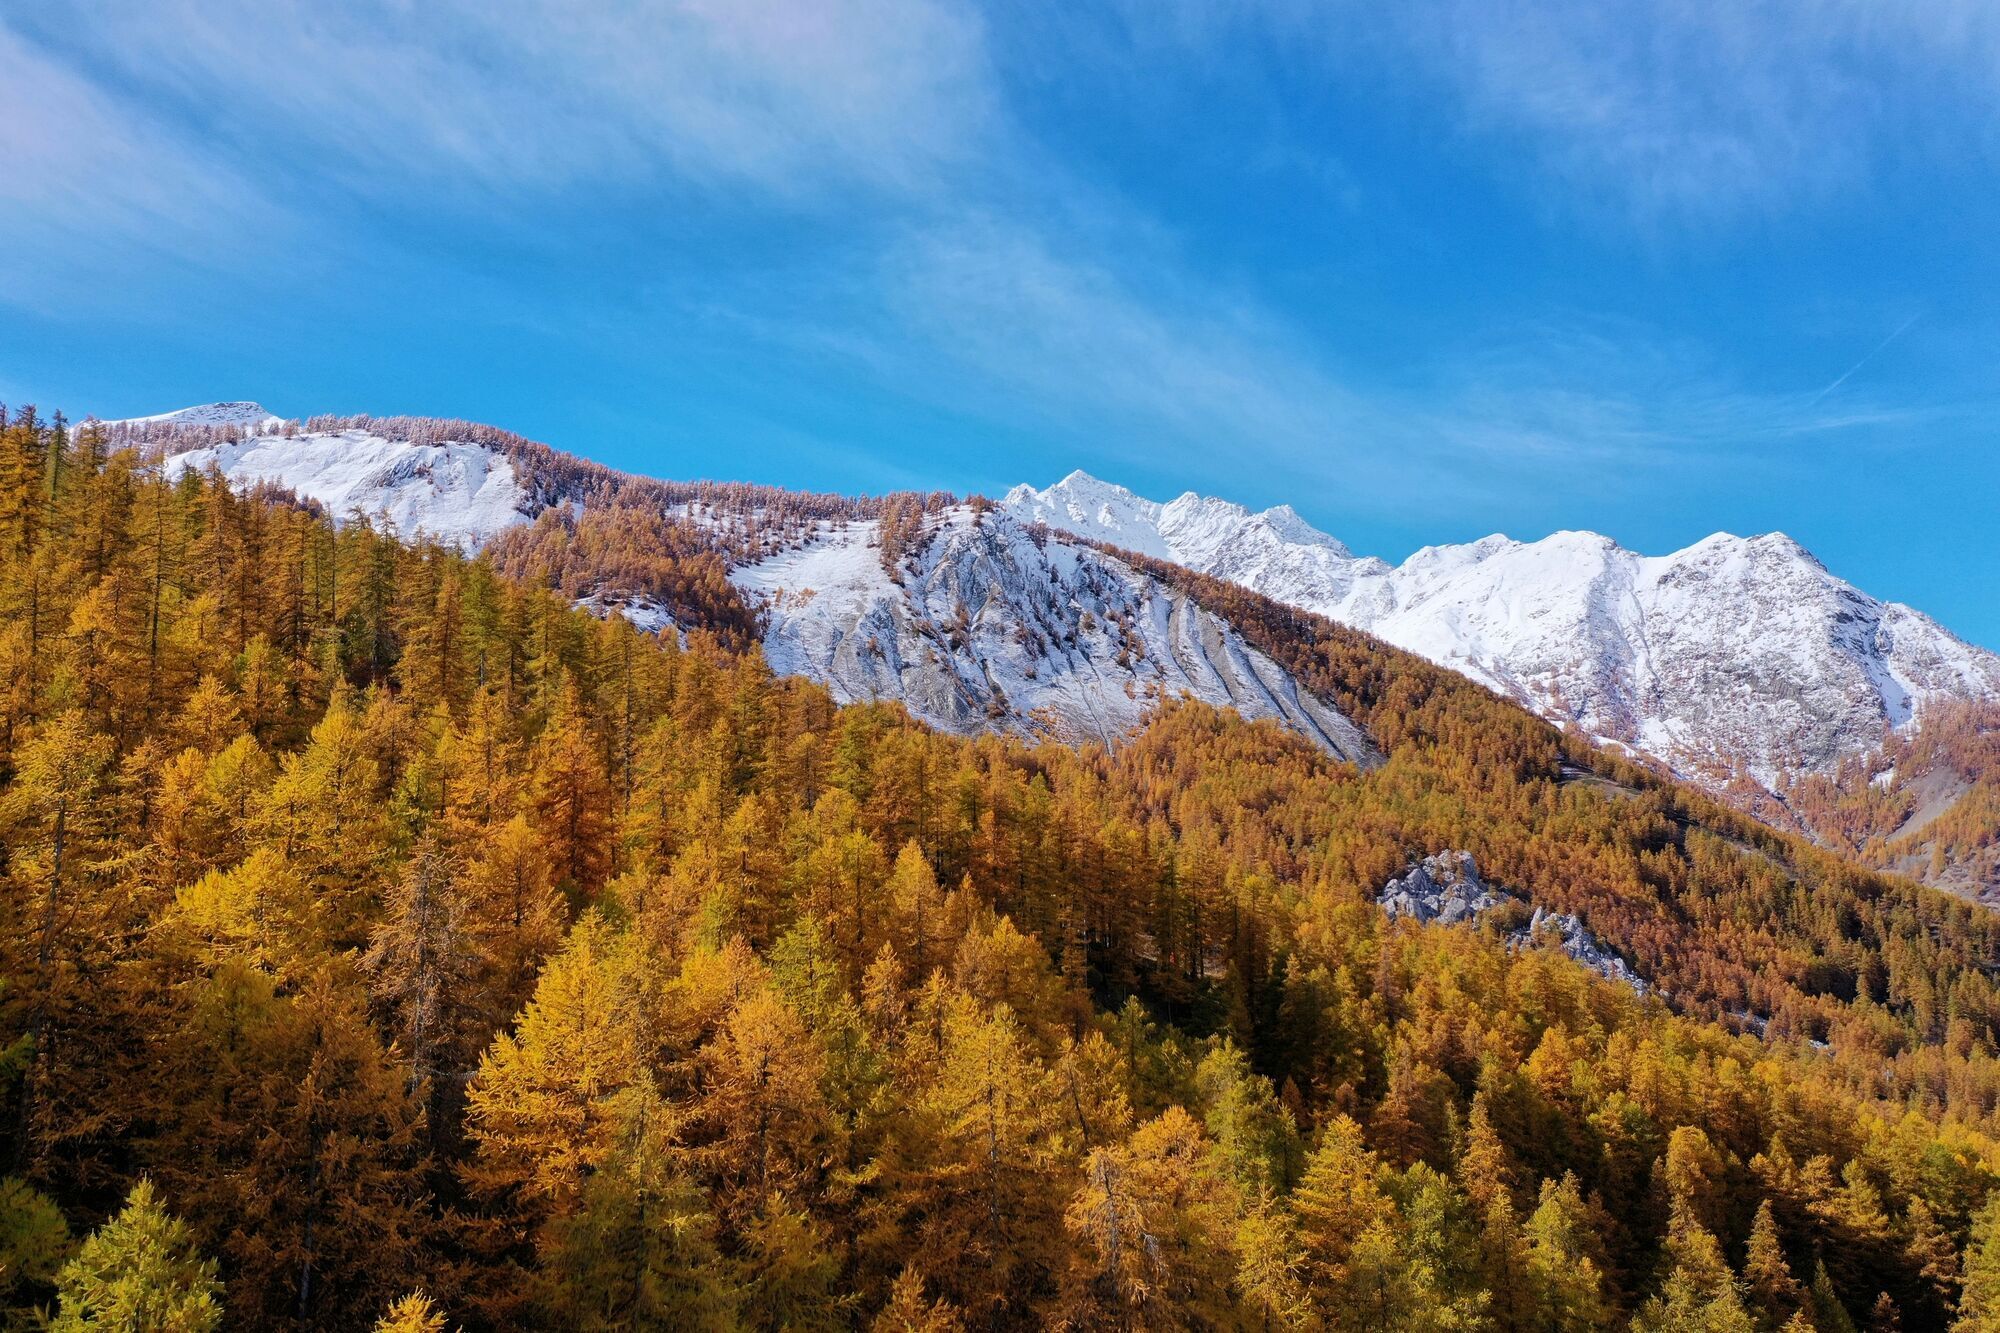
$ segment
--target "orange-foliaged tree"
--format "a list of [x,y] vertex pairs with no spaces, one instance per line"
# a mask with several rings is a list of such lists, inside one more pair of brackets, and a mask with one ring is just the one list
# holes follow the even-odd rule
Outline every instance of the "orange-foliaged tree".
[[[193,473],[162,481],[147,438],[7,412],[0,442],[0,1309],[54,1308],[106,1272],[152,1272],[75,1239],[116,1235],[143,1181],[146,1228],[185,1224],[156,1282],[239,1326],[289,1328],[1273,1328],[1542,1329],[1986,1327],[1995,1317],[2000,925],[1986,913],[1848,863],[1568,740],[1477,687],[1346,631],[1161,566],[1368,727],[1386,762],[1363,773],[1272,727],[1177,703],[1112,751],[938,735],[888,705],[839,706],[818,686],[772,677],[727,566],[836,522],[892,517],[891,562],[927,539],[937,498],[858,503],[745,488],[601,488],[469,559]],[[1580,915],[1657,985],[1644,996],[1488,930],[1385,922],[1371,897],[1412,856],[1456,847],[1532,902]],[[686,633],[650,636],[572,606],[601,587],[668,607]]]

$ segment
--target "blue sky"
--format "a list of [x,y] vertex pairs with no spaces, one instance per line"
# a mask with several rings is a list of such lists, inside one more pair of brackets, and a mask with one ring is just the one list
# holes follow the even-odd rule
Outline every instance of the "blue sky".
[[992,493],[1082,467],[1162,499],[1189,487],[1261,506],[1286,500],[1357,549],[1397,558],[1426,543],[1587,526],[1655,552],[1722,530],[1791,532],[1843,576],[2000,648],[1996,354],[2000,339],[2000,10],[1983,0],[1823,0],[1807,6],[1747,0],[1484,0],[968,5],[951,0],[635,0],[563,7],[532,0],[83,0],[0,3],[0,399],[113,417],[239,396],[289,415],[360,411],[472,416],[635,471],[856,491],[922,486]]

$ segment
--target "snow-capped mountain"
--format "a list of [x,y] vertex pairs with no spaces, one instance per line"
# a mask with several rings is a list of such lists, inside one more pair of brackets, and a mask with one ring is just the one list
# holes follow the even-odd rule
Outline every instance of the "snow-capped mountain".
[[[495,442],[499,433],[469,423],[417,422],[409,418],[316,418],[304,423],[284,420],[253,402],[208,403],[162,414],[101,422],[115,441],[151,451],[169,476],[216,467],[238,487],[276,486],[317,502],[339,521],[357,512],[407,538],[423,536],[475,550],[502,530],[528,520],[537,507],[510,453]],[[450,427],[466,423],[467,429],[457,439]]]
[[[1374,748],[1350,720],[1306,690],[1223,621],[1158,580],[1067,536],[1036,536],[1005,512],[961,503],[926,519],[927,533],[891,574],[884,564],[875,520],[827,521],[732,571],[732,580],[750,602],[765,609],[765,651],[775,670],[820,679],[843,701],[894,700],[936,727],[1110,742],[1135,726],[1155,703],[1186,695],[1260,719],[1274,719],[1342,758],[1372,763]],[[216,467],[237,486],[276,485],[319,503],[339,522],[358,512],[408,537],[426,536],[476,549],[555,503],[585,503],[593,485],[646,484],[470,424],[401,419],[265,421],[223,404],[125,423],[125,438],[158,451],[166,472]],[[669,611],[645,597],[599,590],[580,600],[599,614],[621,614],[648,631],[678,630]],[[704,522],[698,506],[679,511]]]
[[338,520],[359,511],[406,537],[425,536],[475,549],[503,530],[530,518],[530,507],[511,460],[490,445],[468,442],[419,443],[351,429],[300,433],[255,433],[169,455],[163,463],[169,475],[216,466],[238,486],[276,485],[317,501]]
[[1035,537],[1010,515],[958,504],[930,520],[931,532],[890,574],[882,562],[876,522],[827,524],[806,544],[736,570],[736,584],[769,609],[764,649],[774,669],[821,679],[842,701],[894,699],[936,726],[962,732],[993,728],[1018,734],[1113,742],[1159,701],[1187,695],[1260,719],[1275,719],[1343,758],[1367,763],[1374,749],[1353,722],[1306,691],[1269,657],[1246,644],[1234,628],[1167,585],[1088,545]]
[[1778,533],[1745,538],[1719,534],[1661,558],[1638,555],[1595,533],[1563,532],[1528,544],[1495,535],[1470,544],[1423,548],[1399,566],[1352,553],[1285,507],[1256,514],[1236,504],[1189,494],[1161,505],[1079,472],[1044,490],[1017,486],[1003,503],[1018,518],[1165,558],[1358,628],[1471,676],[1551,717],[1652,755],[1690,775],[1724,779],[1740,767],[1769,788],[1880,744],[1886,729],[1906,727],[1928,701],[1941,698],[2000,698],[2000,656],[1967,644],[1910,607],[1876,600],[1834,576],[1798,544]]
[[[1135,722],[1154,699],[1182,693],[1281,721],[1340,754],[1359,754],[1353,729],[1217,618],[1149,574],[1068,535],[1167,559],[1351,625],[1466,673],[1539,711],[1713,781],[1744,771],[1770,790],[1874,748],[1936,698],[2000,699],[2000,657],[1966,644],[1911,608],[1877,601],[1835,577],[1785,536],[1715,536],[1666,557],[1639,556],[1594,533],[1560,533],[1529,544],[1500,537],[1421,550],[1399,566],[1355,554],[1284,506],[1260,512],[1192,493],[1162,505],[1078,472],[1044,491],[1018,486],[995,512],[960,506],[929,518],[930,535],[892,577],[882,566],[873,522],[825,520],[798,539],[734,558],[736,586],[767,609],[767,649],[775,666],[824,679],[844,698],[898,698],[935,725],[1111,738]],[[168,469],[217,467],[239,485],[275,484],[317,501],[339,520],[359,511],[402,532],[478,547],[558,501],[594,504],[606,488],[654,486],[469,423],[357,418],[281,422],[253,403],[192,408],[117,425],[123,437],[159,451]]]
[[283,426],[284,420],[254,402],[224,402],[197,405],[155,415],[103,422],[106,426],[132,426],[153,425],[176,426],[232,426],[254,431],[273,429]]

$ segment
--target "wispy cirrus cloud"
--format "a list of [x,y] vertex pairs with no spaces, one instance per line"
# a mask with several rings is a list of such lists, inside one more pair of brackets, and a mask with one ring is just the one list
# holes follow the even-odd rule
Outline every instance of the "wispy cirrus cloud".
[[1750,387],[1711,350],[1686,337],[1670,337],[1639,321],[1578,317],[1565,322],[1537,322],[1462,352],[1428,379],[1420,398],[1431,406],[1419,412],[1439,438],[1468,457],[1484,455],[1531,465],[1674,469],[1733,464],[1774,456],[1805,440],[1837,437],[1854,442],[1890,442],[1956,411],[1948,404],[1910,404],[1859,393],[1843,405],[1823,403],[1824,395],[1802,387]]
[[1754,0],[1407,0],[1392,5],[1353,0],[1110,0],[1115,40],[1146,61],[1175,46],[1194,57],[1250,28],[1275,39],[1287,58],[1377,98],[1446,110],[1455,130],[1505,182],[1537,195],[1552,211],[1593,214],[1646,232],[1731,225],[1871,188],[1884,164],[1915,152],[1992,161],[2000,127],[2000,9],[1982,0],[1817,0],[1804,4]]
[[986,216],[914,233],[886,254],[877,278],[893,316],[958,365],[1050,414],[1084,418],[1187,441],[1223,438],[1254,439],[1273,449],[1329,445],[1366,405],[1302,351],[1302,338],[1241,294],[1168,277],[1151,265],[1143,288],[1106,261],[1058,253],[1043,233]]
[[[818,350],[902,394],[976,405],[991,416],[1124,441],[1127,449],[1228,447],[1327,470],[1426,468],[1439,477],[1464,476],[1463,459],[1634,461],[1805,432],[1873,428],[1896,415],[1861,402],[1836,415],[1787,395],[1736,390],[1691,347],[1630,327],[1578,354],[1587,337],[1561,327],[1440,352],[1421,396],[1353,372],[1307,327],[1245,283],[1201,278],[1163,219],[1078,176],[1027,128],[990,25],[1000,17],[956,0],[657,0],[565,9],[522,0],[363,0],[333,7],[296,0],[79,0],[61,13],[25,11],[0,32],[12,79],[0,87],[0,143],[24,169],[0,173],[0,206],[46,230],[21,248],[42,280],[66,258],[80,281],[112,271],[99,257],[121,246],[140,262],[164,247],[233,271],[256,262],[255,235],[290,227],[338,237],[353,199],[376,211],[477,213],[482,224],[534,233],[543,216],[613,197],[619,208],[806,212],[820,231],[770,279],[754,269],[720,271],[676,315],[729,310],[737,331]],[[1464,133],[1528,139],[1542,180],[1648,217],[1715,218],[1864,171],[1870,138],[1823,146],[1838,122],[1883,123],[1856,70],[1873,42],[1961,59],[1992,27],[1966,9],[1961,33],[1884,19],[1877,34],[1842,0],[1791,23],[1771,7],[1646,0],[1609,15],[1576,0],[1439,0],[1333,11],[1274,0],[1262,15],[1182,0],[1160,21],[1130,9],[1110,42],[1150,60],[1227,40],[1250,23],[1277,23],[1301,61],[1368,59],[1448,88]],[[1281,138],[1247,156],[1248,168],[1297,178],[1354,212],[1367,196],[1360,182]],[[1109,50],[1068,21],[1038,35],[1035,56],[1058,69],[1067,49]],[[636,331],[605,312],[532,311],[543,334],[585,319],[628,341]]]
[[0,289],[16,300],[75,299],[82,290],[54,271],[53,255],[68,255],[74,271],[89,273],[118,253],[135,251],[155,264],[194,262],[220,240],[242,237],[277,220],[255,186],[214,155],[146,121],[94,81],[49,60],[17,35],[0,28],[0,188],[0,225],[8,239],[0,248]]
[[[1561,208],[1605,211],[1641,225],[1714,225],[1868,188],[1884,159],[1917,150],[1990,156],[2000,122],[1993,110],[2000,87],[2000,10],[1968,0],[1917,0],[1900,6],[1841,0],[1802,5],[1722,0],[1640,0],[1611,6],[1580,0],[1416,0],[1404,6],[1352,6],[1333,24],[1335,60],[1345,41],[1368,58],[1398,60],[1458,105],[1464,131],[1481,142],[1516,140],[1529,147],[1536,170],[1523,181]],[[1297,10],[1280,2],[1286,22],[1299,22]]]
[[1026,424],[1033,434],[1113,466],[1153,468],[1172,458],[1186,481],[1224,492],[1243,474],[1292,480],[1303,494],[1338,494],[1351,509],[1406,510],[1412,494],[1486,504],[1556,488],[1614,490],[1693,468],[1768,470],[1806,439],[1895,440],[1945,415],[1949,408],[1905,406],[1860,395],[1840,406],[1815,403],[1809,390],[1750,388],[1698,343],[1667,337],[1638,321],[1544,320],[1455,345],[1410,384],[1390,388],[1345,369],[1285,319],[1238,291],[1173,273],[1166,257],[1143,250],[1114,259],[1059,251],[1042,230],[1014,219],[975,214],[910,230],[877,259],[772,320],[732,311],[729,318],[758,338],[847,368],[909,399]]
[[780,0],[747,6],[720,0],[645,0],[609,6],[552,6],[528,0],[436,0],[425,5],[376,0],[329,6],[304,0],[84,0],[57,13],[26,13],[21,24],[47,62],[62,62],[124,86],[180,121],[183,132],[251,153],[285,143],[302,153],[302,168],[393,189],[414,177],[513,189],[619,183],[676,172],[790,193],[836,178],[908,185],[957,157],[987,114],[980,18],[948,0]]
[[545,210],[579,218],[602,198],[628,231],[650,211],[704,214],[789,211],[853,217],[935,196],[977,156],[995,112],[979,15],[956,0],[780,0],[749,6],[718,0],[641,0],[607,7],[547,6],[527,0],[319,3],[303,0],[82,0],[61,9],[0,9],[0,212],[10,243],[0,249],[1,300],[36,309],[101,308],[183,269],[208,272],[214,287],[276,293],[289,273],[385,261],[369,226],[555,241],[564,226]]

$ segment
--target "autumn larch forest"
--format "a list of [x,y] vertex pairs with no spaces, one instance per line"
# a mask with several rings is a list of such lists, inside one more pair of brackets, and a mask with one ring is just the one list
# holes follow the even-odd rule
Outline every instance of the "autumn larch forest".
[[[2000,1328],[1999,918],[1786,836],[1561,734],[1465,680],[1334,625],[1160,565],[1364,725],[1387,759],[1364,773],[1274,726],[1182,701],[1114,750],[950,736],[768,670],[726,575],[733,540],[784,529],[777,493],[717,492],[710,507],[741,522],[689,524],[644,495],[547,516],[472,559],[191,472],[164,482],[144,451],[22,408],[0,417],[0,1099],[0,1301],[10,1328],[793,1329],[1855,1330]],[[1374,896],[1414,858],[1450,848],[1529,901],[1580,915],[1653,983],[1646,993],[1599,978],[1549,946],[1509,947],[1501,927],[1388,921]],[[574,610],[574,572],[617,565],[674,606],[687,641]],[[873,505],[899,546],[922,541],[929,497]]]

